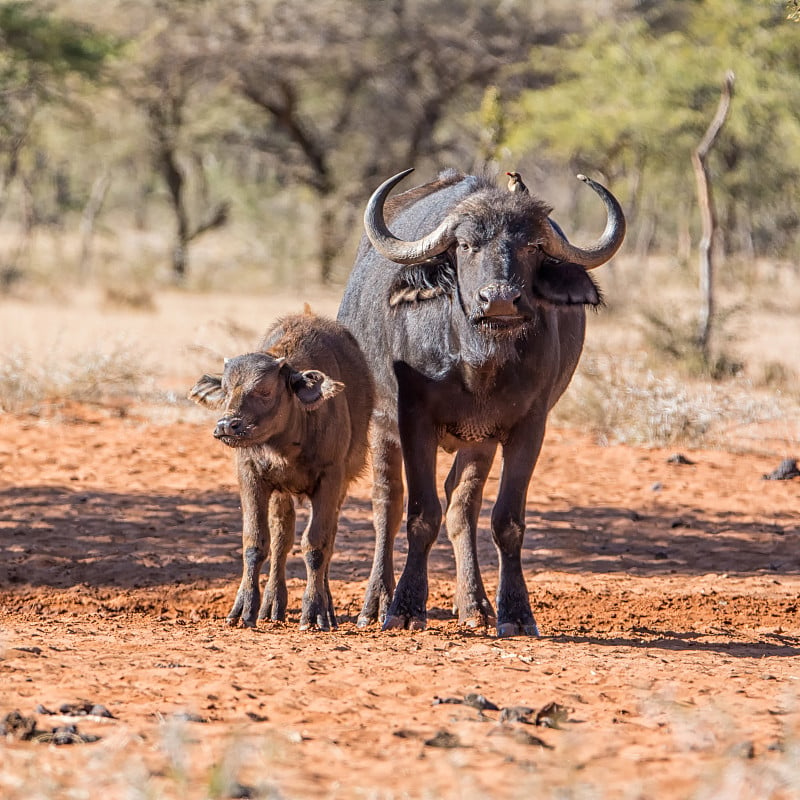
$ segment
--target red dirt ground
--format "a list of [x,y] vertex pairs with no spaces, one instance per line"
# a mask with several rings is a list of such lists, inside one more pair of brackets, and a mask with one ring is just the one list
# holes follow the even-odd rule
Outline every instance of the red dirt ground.
[[[9,739],[0,743],[0,796],[12,800],[71,797],[470,798],[493,797],[798,797],[800,638],[800,480],[764,481],[780,458],[715,451],[684,451],[693,465],[667,463],[672,451],[598,445],[569,430],[550,430],[529,494],[524,566],[542,637],[498,640],[491,631],[460,631],[452,617],[453,559],[444,531],[431,556],[430,627],[419,633],[358,630],[355,625],[372,557],[369,481],[355,485],[344,508],[331,577],[341,628],[330,635],[296,630],[305,570],[296,552],[290,560],[290,621],[246,631],[223,624],[238,581],[240,519],[231,453],[211,438],[211,422],[158,424],[76,406],[49,420],[0,414],[0,716],[16,708],[46,730],[57,723],[35,710],[85,699],[107,706],[114,720],[80,719],[78,729],[102,736],[98,742],[64,747]],[[558,703],[570,709],[558,729],[500,720],[500,712],[434,700],[480,693],[500,708]],[[497,561],[487,528],[487,501],[480,547],[487,589],[494,594]],[[396,567],[402,567],[405,542],[400,534]],[[488,502],[496,490],[496,474],[487,489]]]

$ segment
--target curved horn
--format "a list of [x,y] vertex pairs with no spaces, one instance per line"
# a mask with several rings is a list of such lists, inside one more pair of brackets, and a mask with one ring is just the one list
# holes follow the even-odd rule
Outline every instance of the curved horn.
[[588,184],[601,198],[605,204],[607,215],[607,222],[604,232],[596,242],[588,247],[582,248],[572,245],[558,228],[551,223],[544,236],[543,249],[554,258],[578,264],[588,270],[602,265],[610,260],[622,244],[626,230],[626,223],[623,210],[613,194],[603,186],[582,174],[578,174],[577,178]]
[[367,235],[375,249],[386,258],[400,264],[411,264],[418,263],[445,251],[453,241],[454,220],[449,216],[432,232],[418,241],[403,241],[390,232],[384,220],[383,208],[387,196],[393,187],[414,170],[410,168],[385,181],[371,196],[364,213],[364,222]]

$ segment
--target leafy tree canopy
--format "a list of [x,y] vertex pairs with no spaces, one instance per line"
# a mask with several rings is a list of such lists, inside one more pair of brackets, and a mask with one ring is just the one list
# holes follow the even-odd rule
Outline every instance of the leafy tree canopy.
[[91,78],[98,78],[105,59],[115,48],[115,42],[111,37],[98,33],[86,24],[60,18],[38,10],[30,2],[12,2],[0,4],[0,36],[7,58],[12,61],[45,68],[54,74],[61,75],[71,72],[79,73]]
[[537,68],[551,76],[551,87],[523,94],[507,143],[518,154],[540,147],[580,168],[615,178],[635,176],[635,186],[647,185],[651,191],[671,191],[690,199],[693,188],[689,156],[712,116],[726,69],[736,72],[736,98],[726,130],[719,144],[717,169],[730,196],[752,206],[756,198],[777,203],[799,182],[798,167],[785,157],[800,148],[800,41],[795,27],[788,22],[784,5],[764,0],[701,0],[656,4],[620,23],[599,25],[587,36],[574,35],[566,46],[536,51]]

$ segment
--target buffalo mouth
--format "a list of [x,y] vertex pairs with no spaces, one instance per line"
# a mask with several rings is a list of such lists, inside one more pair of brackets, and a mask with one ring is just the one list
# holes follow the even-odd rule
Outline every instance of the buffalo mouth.
[[248,437],[242,436],[220,435],[222,436],[215,436],[217,439],[227,446],[233,448],[249,446],[251,443]]
[[231,448],[239,448],[251,446],[254,444],[252,432],[246,430],[239,433],[216,431],[214,433],[214,438]]
[[492,315],[490,316],[474,316],[473,321],[474,326],[484,332],[491,335],[510,335],[521,333],[528,324],[529,319],[521,315]]

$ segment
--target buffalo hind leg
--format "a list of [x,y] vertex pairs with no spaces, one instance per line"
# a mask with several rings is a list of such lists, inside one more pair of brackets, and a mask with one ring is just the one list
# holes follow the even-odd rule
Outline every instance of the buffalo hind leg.
[[393,563],[393,548],[396,535],[402,522],[403,502],[402,457],[399,444],[374,424],[371,433],[371,444],[373,468],[372,504],[375,543],[373,562],[362,609],[358,617],[357,625],[362,628],[376,622],[383,624],[394,592],[395,582]]
[[291,494],[277,491],[271,495],[269,506],[270,556],[270,569],[258,618],[284,622],[285,620],[288,598],[286,582],[286,562],[294,543],[295,531],[295,513],[294,502]]
[[460,450],[457,454],[445,484],[447,502],[446,521],[447,533],[453,547],[456,564],[456,587],[454,611],[458,613],[458,624],[471,628],[495,626],[497,620],[491,603],[486,593],[480,571],[477,552],[477,529],[483,494],[483,488],[491,467],[496,448],[495,443],[486,443]]
[[427,624],[428,572],[427,566],[429,553],[441,527],[442,511],[436,487],[436,467],[437,441],[435,429],[424,414],[417,414],[413,405],[404,403],[401,397],[399,404],[399,422],[408,489],[407,533],[408,551],[405,565],[399,580],[383,626],[383,630],[394,629],[424,630]]

